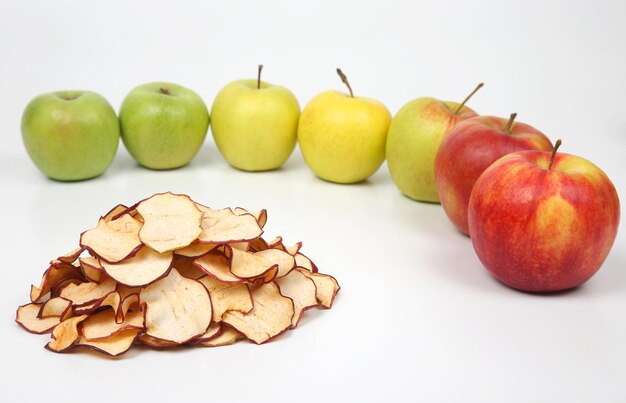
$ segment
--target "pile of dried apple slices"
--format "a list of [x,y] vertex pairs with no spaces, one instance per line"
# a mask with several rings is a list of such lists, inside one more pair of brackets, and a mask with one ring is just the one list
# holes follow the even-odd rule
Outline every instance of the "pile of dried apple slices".
[[240,208],[215,210],[194,202],[189,196],[169,193],[155,194],[131,207],[119,205],[100,218],[96,227],[82,233],[78,249],[52,260],[39,286],[31,286],[31,303],[17,308],[16,322],[33,334],[52,333],[52,340],[45,346],[50,350],[62,353],[80,345],[113,356],[121,355],[137,343],[155,347],[190,345],[211,347],[227,345],[244,338],[261,344],[298,325],[304,311],[313,307],[330,308],[340,287],[332,276],[319,273],[314,263],[300,251],[302,243],[285,247],[280,236],[268,242],[262,236],[267,214],[265,210],[253,213]]

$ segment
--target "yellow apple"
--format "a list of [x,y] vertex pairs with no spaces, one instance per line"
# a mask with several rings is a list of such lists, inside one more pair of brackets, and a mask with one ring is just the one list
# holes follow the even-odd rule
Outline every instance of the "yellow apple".
[[385,159],[385,145],[388,127],[391,121],[391,114],[383,104],[375,100],[362,97],[355,97],[341,70],[337,69],[340,76],[349,89],[350,95],[337,91],[325,91],[314,97],[303,110],[298,127],[298,140],[305,162],[317,176],[325,180],[338,183],[356,183],[366,179],[376,172]]
[[265,171],[279,168],[289,157],[295,148],[300,107],[296,98],[287,88],[267,83],[260,80],[262,65],[260,65],[257,80],[249,79],[235,81],[228,84],[219,92],[213,103],[211,111],[211,128],[215,142],[222,156],[235,168],[247,171]]
[[427,97],[418,98],[404,105],[398,112],[391,123],[387,137],[386,152],[387,163],[392,179],[401,192],[414,200],[438,203],[439,198],[435,183],[435,158],[446,133],[458,123],[466,119],[477,116],[476,112],[464,105],[469,99],[483,84],[482,83],[461,103],[445,101]]

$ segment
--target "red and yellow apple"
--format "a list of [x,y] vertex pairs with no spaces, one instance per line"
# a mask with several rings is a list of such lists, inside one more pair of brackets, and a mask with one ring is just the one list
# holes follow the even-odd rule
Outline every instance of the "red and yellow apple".
[[526,292],[547,292],[564,290],[578,286],[588,280],[602,265],[614,242],[618,228],[620,212],[619,200],[614,185],[602,170],[592,163],[578,156],[555,153],[561,141],[557,141],[556,147],[553,153],[539,151],[522,151],[506,155],[487,168],[476,182],[471,194],[468,213],[469,231],[474,248],[479,258],[489,272],[506,285]]
[[455,126],[445,137],[439,149],[435,162],[435,181],[440,201],[445,212],[457,229],[465,234],[469,234],[467,219],[467,212],[470,195],[474,184],[482,172],[498,159],[507,154],[518,151],[529,150],[551,151],[553,147],[549,139],[538,130],[526,124],[514,121],[516,114],[512,114],[510,118],[506,119],[492,116],[477,116],[464,121]]

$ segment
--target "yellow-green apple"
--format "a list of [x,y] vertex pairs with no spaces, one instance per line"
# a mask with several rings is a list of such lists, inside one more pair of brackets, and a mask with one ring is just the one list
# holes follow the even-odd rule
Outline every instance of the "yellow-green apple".
[[604,172],[594,164],[578,156],[556,153],[561,140],[557,140],[554,152],[534,151],[521,151],[506,155],[487,168],[477,180],[471,193],[468,212],[469,232],[475,250],[484,266],[500,281],[513,288],[530,292],[546,292],[563,290],[578,286],[588,280],[602,265],[612,246],[618,229],[620,210],[618,197],[614,186]]
[[403,106],[394,117],[389,128],[386,146],[386,153],[387,163],[392,179],[400,191],[405,195],[415,200],[435,203],[439,202],[435,181],[435,157],[445,134],[461,121],[478,115],[465,104],[476,91],[483,86],[482,82],[462,103],[443,101],[428,97],[417,98]]
[[247,79],[235,81],[228,84],[217,94],[211,109],[211,130],[216,144],[221,154],[233,167],[247,171],[265,171],[279,168],[289,157],[295,148],[300,107],[296,98],[287,88],[261,81],[262,65],[259,65],[257,80]]
[[305,107],[300,118],[298,129],[298,140],[305,162],[317,176],[325,180],[338,183],[356,183],[366,179],[376,172],[385,159],[385,144],[387,132],[391,119],[391,114],[381,102],[368,98],[355,96],[344,74],[337,68],[338,74],[349,89],[349,95],[335,90],[323,92],[314,97]]
[[198,152],[204,141],[209,125],[209,114],[206,106],[201,97],[191,90],[179,85],[163,82],[154,82],[141,85],[130,91],[123,101],[119,114],[122,140],[132,157],[142,166],[152,169],[174,169],[188,164]]
[[28,104],[23,113],[21,127],[23,142],[30,158],[41,172],[53,179],[63,181],[74,181],[92,178],[100,175],[109,167],[115,156],[119,142],[120,132],[118,120],[114,110],[105,98],[93,92],[85,91],[58,91],[37,96]]
[[552,151],[553,146],[549,139],[538,130],[524,123],[514,122],[516,114],[512,114],[508,120],[503,118],[491,116],[479,116],[468,119],[455,126],[444,138],[436,157],[435,164],[435,172],[436,186],[440,200],[445,212],[457,229],[465,234],[469,234],[467,219],[467,209],[472,188],[477,179],[484,170],[502,156],[516,151],[529,150]]

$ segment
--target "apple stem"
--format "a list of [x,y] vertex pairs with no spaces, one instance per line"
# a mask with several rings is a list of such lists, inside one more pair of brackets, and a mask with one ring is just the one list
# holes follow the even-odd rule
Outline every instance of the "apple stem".
[[343,83],[348,87],[350,94],[351,97],[354,98],[353,92],[351,87],[347,79],[347,76],[342,72],[343,71],[339,68],[336,69],[338,75],[339,75]]
[[558,149],[562,143],[561,139],[558,139],[556,142],[554,147],[552,153],[550,161],[548,168],[548,170],[551,170],[552,168],[556,153]]
[[258,66],[257,84],[257,89],[260,89],[261,87],[261,72],[263,68],[263,66],[264,65],[260,64]]
[[462,109],[469,100],[480,88],[484,86],[484,83],[479,83],[475,89],[469,94],[457,108],[454,113],[456,115],[460,113]]
[[163,94],[166,95],[170,95],[170,93],[169,89],[164,87],[160,87],[159,91]]
[[503,129],[503,131],[510,134],[511,132],[512,125],[517,115],[517,113],[512,113],[508,121]]

